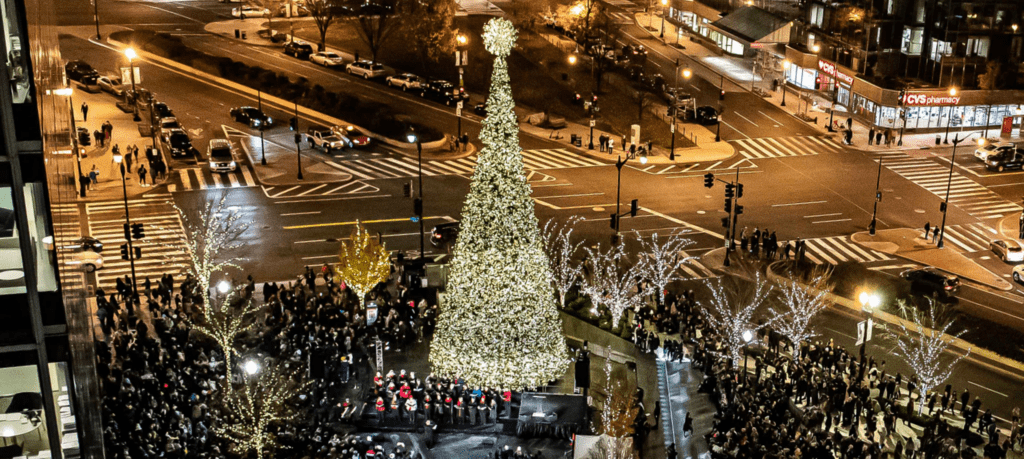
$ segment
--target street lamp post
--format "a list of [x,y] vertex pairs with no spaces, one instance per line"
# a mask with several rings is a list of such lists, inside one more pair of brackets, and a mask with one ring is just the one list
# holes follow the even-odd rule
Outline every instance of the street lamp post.
[[938,239],[936,245],[937,248],[942,248],[944,244],[944,233],[946,218],[948,211],[948,206],[952,175],[955,164],[955,158],[957,147],[960,143],[970,138],[974,133],[963,139],[959,138],[959,133],[957,133],[953,141],[953,147],[952,156],[950,162],[950,170],[948,175],[946,195],[941,205],[941,210],[943,215]]
[[721,141],[720,131],[721,129],[722,119],[724,112],[724,105],[720,104],[719,109],[719,117],[718,122],[716,128],[716,134],[715,141],[717,142]]
[[663,40],[664,41],[665,19],[665,8],[667,7],[668,1],[669,0],[661,0],[662,8],[662,12],[661,29],[659,38]]
[[[678,58],[675,62],[676,66],[675,74],[676,82],[675,87],[676,91],[672,94],[672,101],[673,107],[670,111],[672,115],[671,118],[671,134],[670,157],[670,161],[674,161],[676,130],[677,111],[679,108],[677,105],[677,100],[679,88],[678,83],[678,78],[679,74],[678,69],[679,62]],[[692,75],[692,72],[688,67],[682,71],[684,79],[688,81]]]
[[[262,122],[260,127],[261,143],[261,165],[266,167],[267,161],[265,155],[265,145],[264,130]],[[262,101],[261,92],[262,82],[257,90],[258,100],[258,109],[262,114]]]
[[[619,156],[616,162],[617,172],[616,212],[615,229],[616,240],[620,233],[620,226],[621,214],[620,210],[621,192],[621,172],[623,167],[627,162],[628,160],[636,158],[636,153],[628,153],[625,159]],[[641,164],[647,164],[647,156],[640,156],[639,160]]]
[[[456,105],[462,104],[461,96],[464,85],[464,67],[466,64],[462,57],[465,46],[468,42],[468,38],[465,34],[460,34],[456,37],[458,45],[456,53],[460,53],[460,57],[456,60],[459,76],[459,85],[458,92],[460,100],[458,101]],[[461,136],[462,132],[461,125],[461,110],[463,109],[456,107],[457,128],[456,137]]]
[[[122,155],[118,153],[113,155],[113,161],[119,165],[120,172],[122,179],[123,202],[125,213],[126,227],[130,228],[131,224],[130,215],[127,197],[126,184],[126,169]],[[126,235],[128,250],[128,259],[130,262],[130,267],[132,279],[132,290],[133,298],[128,301],[134,301],[134,296],[137,292],[136,288],[137,284],[136,277],[136,273],[134,261],[135,255],[131,234],[128,234],[126,229]]]
[[744,360],[743,369],[744,383],[746,383],[748,379],[748,373],[747,368],[749,353],[749,345],[753,340],[754,336],[752,330],[744,330],[742,333],[742,338],[744,342],[743,348],[744,350]]
[[783,74],[782,93],[783,94],[782,99],[781,106],[786,106],[787,71],[791,64],[791,62],[787,59],[783,61],[783,66],[784,72]]
[[866,344],[868,341],[869,332],[872,325],[873,310],[880,305],[880,299],[877,294],[870,294],[863,290],[859,296],[859,301],[862,307],[863,315],[865,319],[864,324],[864,329],[860,349],[860,365],[859,374],[857,380],[857,385],[863,380],[866,364]]
[[[950,107],[950,112],[947,118],[947,125],[946,129],[943,143],[949,145],[948,133],[949,134],[952,118],[952,107]],[[955,96],[957,92],[957,88],[952,86],[949,90],[950,96]]]
[[134,60],[137,56],[136,51],[132,48],[127,48],[124,52],[125,56],[128,58],[130,66],[130,78],[132,86],[133,100],[133,120],[137,122],[141,121],[138,110],[138,94],[136,89],[136,85],[134,67]]
[[300,147],[301,135],[299,129],[299,115],[297,105],[297,101],[294,104],[295,128],[295,133],[294,138],[296,146],[297,156],[297,163],[298,167],[297,178],[299,180],[303,180],[303,175],[301,163],[301,145]]
[[98,0],[92,0],[94,8],[94,19],[96,31],[96,41],[101,39],[99,19],[98,12]]
[[869,234],[873,236],[876,234],[876,219],[878,203],[880,202],[881,198],[881,194],[879,190],[880,184],[880,175],[882,167],[882,159],[880,156],[879,160],[878,173],[876,180],[876,191],[874,205],[873,209],[872,218],[868,228],[869,230]]
[[418,189],[417,202],[415,208],[419,222],[420,232],[420,259],[424,257],[425,250],[424,235],[423,206],[422,195],[423,197],[422,151],[422,143],[416,134],[407,134],[407,140],[411,143],[415,142],[417,147],[418,181]]

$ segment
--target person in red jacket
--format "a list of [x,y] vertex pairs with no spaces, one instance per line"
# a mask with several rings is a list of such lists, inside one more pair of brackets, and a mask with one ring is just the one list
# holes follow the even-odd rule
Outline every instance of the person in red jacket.
[[376,407],[378,424],[382,424],[383,422],[385,407],[384,401],[382,397],[378,397],[376,403]]

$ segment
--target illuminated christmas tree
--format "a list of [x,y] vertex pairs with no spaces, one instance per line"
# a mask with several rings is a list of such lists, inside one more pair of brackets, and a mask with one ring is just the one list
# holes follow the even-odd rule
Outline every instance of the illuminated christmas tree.
[[341,242],[339,257],[340,261],[336,270],[338,279],[342,281],[355,292],[360,302],[364,300],[367,294],[380,283],[386,281],[390,274],[390,256],[385,246],[375,238],[357,222],[350,238]]
[[530,187],[526,180],[506,60],[517,38],[516,30],[508,20],[497,18],[486,23],[483,37],[486,50],[495,55],[491,89],[487,99],[487,113],[480,136],[483,143],[463,210],[459,236],[454,248],[449,279],[429,357],[437,374],[464,377],[472,385],[515,388],[536,387],[563,376],[568,366],[568,356],[556,303],[549,260],[543,249]]

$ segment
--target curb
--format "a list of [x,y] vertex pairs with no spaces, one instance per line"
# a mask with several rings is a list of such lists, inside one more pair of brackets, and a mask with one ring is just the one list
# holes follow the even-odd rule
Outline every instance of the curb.
[[[943,337],[947,339],[952,347],[973,353],[986,359],[1016,370],[1024,375],[1024,363],[999,355],[992,351],[954,337],[944,334]],[[917,325],[891,314],[881,311],[875,311],[872,319],[916,329]],[[857,313],[862,312],[853,300],[827,291],[826,296],[828,301]],[[776,261],[769,264],[767,271],[768,279],[777,282],[796,282],[775,274],[773,267],[783,261]],[[817,292],[817,290],[800,284],[812,291]],[[924,328],[925,331],[932,332],[935,330]]]
[[[140,49],[138,52],[141,57],[169,66],[176,68],[181,71],[231,89],[242,92],[254,98],[257,96],[257,91],[247,86],[226,80],[169,59],[161,57]],[[311,118],[316,118],[329,124],[336,125],[352,125],[367,133],[372,138],[390,146],[402,149],[416,149],[416,145],[390,139],[372,132],[353,123],[346,122],[339,119],[299,105],[298,111]],[[263,100],[286,108],[290,105],[294,106],[294,103],[268,94],[262,94]],[[447,138],[422,144],[424,148],[432,149],[439,148],[447,143]],[[108,35],[107,40],[110,44],[120,47],[127,47],[125,43],[112,39]]]

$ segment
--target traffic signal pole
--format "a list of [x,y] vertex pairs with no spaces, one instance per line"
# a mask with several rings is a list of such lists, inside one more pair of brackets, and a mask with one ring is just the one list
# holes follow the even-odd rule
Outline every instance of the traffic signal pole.
[[[131,224],[130,215],[127,197],[126,184],[126,169],[123,161],[120,165],[120,172],[122,177],[123,199],[125,214],[126,225],[125,230],[125,238],[127,239],[128,251],[128,259],[130,263],[133,296],[137,293],[136,287],[137,285],[135,263],[134,265],[135,254],[132,240],[132,236],[129,231]],[[131,306],[127,309],[131,310],[133,306]],[[134,302],[134,298],[130,300]]]

